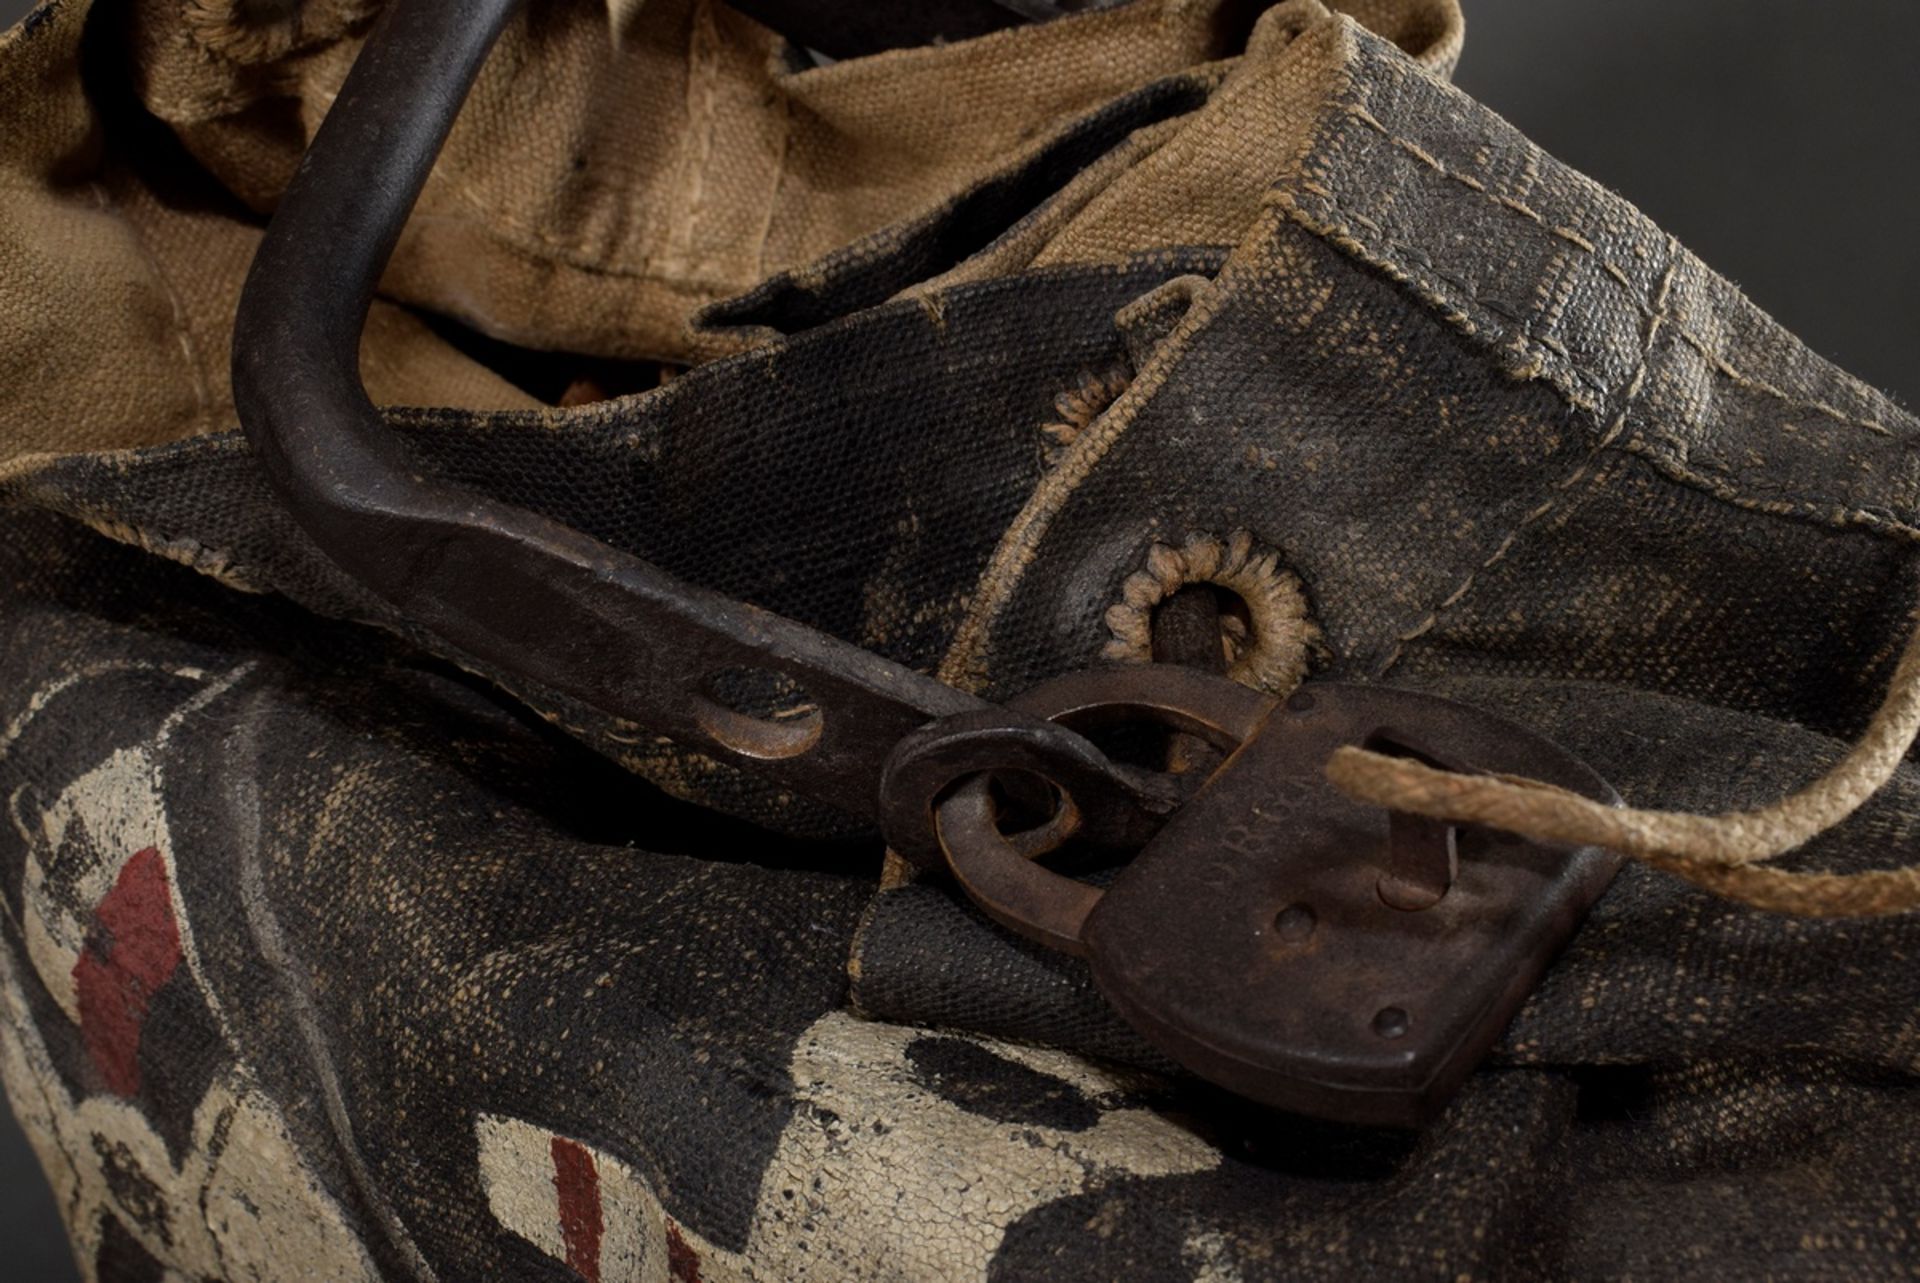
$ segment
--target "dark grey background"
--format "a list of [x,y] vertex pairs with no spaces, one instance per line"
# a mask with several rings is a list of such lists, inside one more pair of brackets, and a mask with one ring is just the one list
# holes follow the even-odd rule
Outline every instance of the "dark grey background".
[[[1920,41],[1920,7],[1907,0],[1846,0],[1822,6],[1791,0],[1465,0],[1470,31],[1458,83],[1514,121],[1550,152],[1626,195],[1822,353],[1914,406],[1920,381],[1910,356],[1920,338],[1919,151],[1911,59]],[[9,1114],[0,1112],[0,1277],[30,1283],[75,1279],[47,1190]],[[30,7],[22,0],[0,0],[0,21],[10,24]]]

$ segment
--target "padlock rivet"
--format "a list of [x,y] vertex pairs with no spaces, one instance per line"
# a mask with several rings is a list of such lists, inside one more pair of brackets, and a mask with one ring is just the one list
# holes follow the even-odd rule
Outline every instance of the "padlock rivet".
[[1281,910],[1274,919],[1274,934],[1280,943],[1291,946],[1302,946],[1310,940],[1317,926],[1317,916],[1310,906],[1300,903],[1294,903]]
[[1410,1018],[1405,1010],[1396,1006],[1388,1006],[1379,1010],[1373,1020],[1373,1029],[1379,1036],[1389,1039],[1396,1039],[1404,1035],[1410,1027]]

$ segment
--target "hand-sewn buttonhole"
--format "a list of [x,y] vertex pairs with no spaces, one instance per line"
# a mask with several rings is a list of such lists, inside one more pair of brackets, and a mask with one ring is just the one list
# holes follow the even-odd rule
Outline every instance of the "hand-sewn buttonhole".
[[1123,394],[1131,382],[1132,374],[1123,364],[1116,363],[1102,370],[1083,372],[1074,385],[1056,396],[1053,409],[1055,417],[1041,425],[1040,432],[1044,439],[1048,465],[1052,466],[1091,424]]
[[1282,697],[1302,682],[1321,632],[1310,616],[1304,589],[1298,577],[1280,566],[1278,554],[1258,547],[1249,531],[1238,531],[1224,538],[1203,534],[1191,535],[1179,546],[1156,542],[1148,551],[1145,567],[1127,576],[1119,599],[1104,616],[1111,636],[1103,657],[1120,662],[1152,662],[1153,611],[1188,584],[1207,584],[1217,589],[1220,625],[1229,678]]

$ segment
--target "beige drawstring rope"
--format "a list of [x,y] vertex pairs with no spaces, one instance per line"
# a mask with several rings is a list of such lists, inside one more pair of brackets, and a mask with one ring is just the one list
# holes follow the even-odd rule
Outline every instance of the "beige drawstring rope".
[[1888,690],[1862,737],[1830,771],[1796,793],[1757,810],[1708,815],[1611,807],[1537,781],[1510,776],[1458,774],[1351,746],[1336,750],[1326,768],[1328,777],[1342,792],[1362,801],[1453,822],[1478,824],[1540,840],[1606,847],[1636,858],[1730,899],[1762,909],[1805,916],[1852,917],[1894,914],[1920,906],[1920,864],[1853,874],[1801,873],[1761,866],[1763,862],[1801,845],[1845,820],[1889,780],[1920,732],[1920,631],[1916,629],[1897,665]]

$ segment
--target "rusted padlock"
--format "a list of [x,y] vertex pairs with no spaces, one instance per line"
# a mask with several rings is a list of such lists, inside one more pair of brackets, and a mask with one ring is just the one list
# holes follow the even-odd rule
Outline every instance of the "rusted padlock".
[[1347,799],[1325,779],[1324,764],[1338,746],[1358,743],[1458,771],[1522,774],[1599,800],[1615,801],[1611,788],[1568,752],[1513,723],[1457,702],[1390,687],[1311,682],[1280,703],[1217,677],[1171,666],[1072,674],[1034,689],[1012,706],[1084,730],[1103,721],[1143,717],[1210,740],[1229,756],[1104,891],[1048,870],[999,829],[989,775],[975,775],[938,804],[935,822],[949,866],[969,896],[996,920],[1036,941],[1086,957],[1100,991],[1149,1042],[1203,1078],[1273,1106],[1349,1122],[1418,1126],[1445,1102],[1492,1045],[1618,868],[1619,856],[1594,848],[1568,849],[1386,811]]

